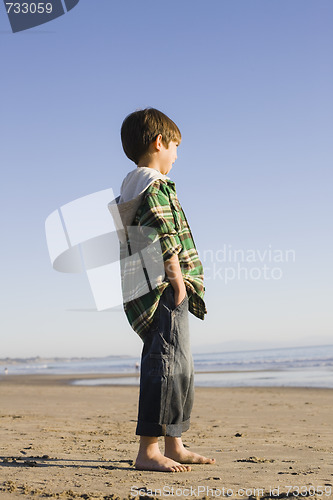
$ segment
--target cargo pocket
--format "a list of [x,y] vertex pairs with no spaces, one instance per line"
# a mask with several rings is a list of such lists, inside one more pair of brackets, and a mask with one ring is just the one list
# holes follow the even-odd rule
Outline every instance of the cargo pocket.
[[167,355],[158,353],[151,353],[150,356],[150,367],[149,374],[152,376],[162,376],[167,375],[169,367],[169,360]]

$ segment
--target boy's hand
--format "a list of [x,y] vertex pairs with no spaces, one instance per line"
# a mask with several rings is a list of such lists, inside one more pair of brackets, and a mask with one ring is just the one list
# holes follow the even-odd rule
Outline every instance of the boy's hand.
[[186,295],[186,288],[181,271],[179,262],[178,255],[174,255],[164,263],[165,270],[169,280],[174,290],[174,294],[175,306],[176,308],[182,301]]

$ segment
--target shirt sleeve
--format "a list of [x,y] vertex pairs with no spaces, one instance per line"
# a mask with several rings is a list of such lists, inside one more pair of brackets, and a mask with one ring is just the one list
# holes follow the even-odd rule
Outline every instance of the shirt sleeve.
[[167,186],[165,182],[158,180],[150,185],[148,189],[142,205],[141,204],[139,223],[142,226],[150,227],[154,229],[155,236],[157,235],[160,241],[163,259],[165,261],[169,259],[175,254],[177,254],[181,251],[182,247],[175,223]]

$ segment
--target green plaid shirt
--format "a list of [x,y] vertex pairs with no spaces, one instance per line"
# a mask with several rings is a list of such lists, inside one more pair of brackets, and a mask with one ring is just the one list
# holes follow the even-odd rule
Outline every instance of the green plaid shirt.
[[[178,200],[174,182],[169,179],[154,181],[147,189],[143,200],[134,218],[132,226],[146,226],[154,229],[158,236],[161,247],[164,262],[177,253],[181,270],[189,299],[189,311],[200,319],[204,319],[207,310],[203,299],[205,290],[203,283],[203,268],[197,252],[190,228],[183,210]],[[124,309],[129,322],[134,330],[142,339],[152,324],[154,315],[158,305],[160,297],[167,286],[172,286],[165,273],[163,282],[148,293],[128,302],[124,303]]]

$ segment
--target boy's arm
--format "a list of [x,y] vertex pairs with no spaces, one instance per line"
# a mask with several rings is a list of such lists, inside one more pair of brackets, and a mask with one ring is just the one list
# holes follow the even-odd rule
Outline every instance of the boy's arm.
[[174,254],[172,257],[164,262],[165,271],[174,290],[175,306],[176,308],[180,304],[185,297],[186,293],[186,288],[181,271],[178,254]]
[[159,237],[164,265],[165,271],[174,290],[175,306],[177,307],[185,297],[186,293],[186,289],[181,272],[178,255],[182,247],[180,239],[175,226],[173,213],[170,204],[168,188],[164,182],[156,181],[147,189],[147,193],[141,209],[139,224],[142,226],[146,226],[154,228]]

